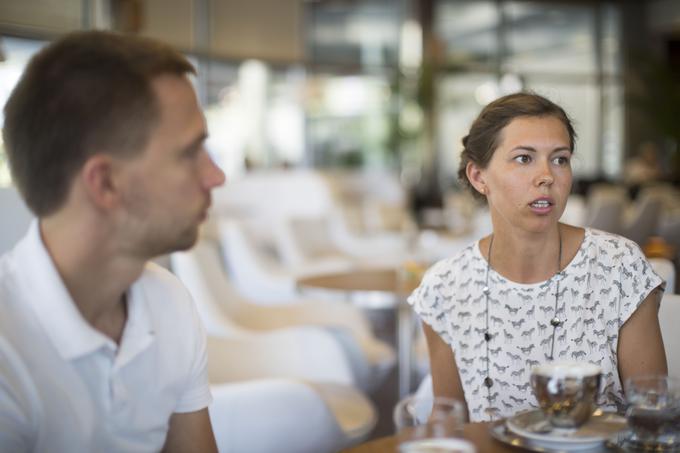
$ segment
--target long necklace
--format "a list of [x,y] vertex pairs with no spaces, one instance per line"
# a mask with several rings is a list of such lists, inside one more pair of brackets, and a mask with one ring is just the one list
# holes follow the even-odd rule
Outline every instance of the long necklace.
[[[492,401],[491,388],[494,382],[490,375],[490,342],[495,335],[490,332],[489,325],[489,296],[490,292],[489,281],[489,273],[491,266],[491,255],[494,235],[491,235],[488,249],[486,270],[485,285],[482,290],[485,296],[485,309],[486,317],[484,334],[484,338],[486,345],[486,376],[483,383],[487,390],[487,412],[491,419],[496,411],[491,405]],[[549,358],[552,362],[554,358],[554,351],[556,332],[557,328],[563,325],[564,321],[557,316],[558,312],[559,292],[559,284],[562,277],[561,269],[562,247],[561,233],[558,226],[558,240],[559,244],[557,266],[557,271],[553,278],[556,282],[555,301],[553,316],[550,323],[553,328],[551,339],[551,348]]]

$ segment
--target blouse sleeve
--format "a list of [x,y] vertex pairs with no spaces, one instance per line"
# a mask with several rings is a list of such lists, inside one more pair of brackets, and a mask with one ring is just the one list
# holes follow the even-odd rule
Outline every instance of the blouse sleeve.
[[422,321],[429,325],[447,344],[452,344],[452,339],[450,334],[448,318],[443,302],[444,302],[441,291],[444,285],[440,275],[445,265],[445,260],[431,267],[425,274],[420,284],[406,300],[411,305]]
[[641,303],[645,300],[654,289],[661,286],[662,291],[665,286],[663,279],[656,274],[637,244],[627,240],[624,245],[626,251],[619,265],[619,273],[620,283],[619,288],[621,295],[621,302],[619,305],[619,326],[623,325],[637,309]]

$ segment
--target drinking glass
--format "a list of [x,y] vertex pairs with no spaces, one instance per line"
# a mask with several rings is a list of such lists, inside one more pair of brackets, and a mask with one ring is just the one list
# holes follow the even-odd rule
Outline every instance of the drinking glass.
[[680,450],[680,379],[658,375],[634,377],[626,380],[625,390],[628,406],[626,412],[626,417],[631,430],[630,436],[626,439],[626,443],[646,450],[650,449],[655,451]]
[[402,399],[396,406],[393,413],[400,453],[474,453],[475,449],[473,444],[461,438],[464,419],[464,408],[461,402],[452,398],[411,395]]

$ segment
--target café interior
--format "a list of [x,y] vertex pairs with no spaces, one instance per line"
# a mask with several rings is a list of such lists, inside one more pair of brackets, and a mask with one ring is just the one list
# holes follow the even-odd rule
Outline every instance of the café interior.
[[[157,262],[174,272],[190,291],[208,334],[209,376],[214,399],[210,414],[220,452],[337,452],[395,434],[393,411],[399,400],[414,392],[431,393],[428,352],[419,321],[404,301],[428,266],[459,251],[492,231],[488,208],[464,191],[457,178],[462,138],[483,106],[503,95],[524,90],[536,91],[563,106],[573,120],[578,136],[573,162],[574,182],[562,222],[616,233],[636,241],[667,285],[660,317],[670,373],[680,377],[680,336],[672,324],[680,322],[680,92],[680,2],[673,0],[622,1],[476,0],[3,0],[0,4],[0,103],[4,104],[31,56],[53,39],[76,29],[106,29],[156,38],[179,48],[198,69],[193,81],[209,127],[208,151],[226,175],[227,183],[213,192],[212,209],[194,248],[157,258]],[[6,252],[23,234],[32,217],[14,188],[0,141],[0,253]]]

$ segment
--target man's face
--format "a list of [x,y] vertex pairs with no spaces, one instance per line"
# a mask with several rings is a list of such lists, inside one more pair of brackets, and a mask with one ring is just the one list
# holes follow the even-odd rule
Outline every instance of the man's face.
[[159,119],[151,132],[147,147],[139,155],[124,164],[123,205],[123,242],[131,248],[130,252],[148,258],[173,251],[190,248],[197,240],[199,224],[205,219],[211,201],[210,190],[224,183],[225,175],[214,163],[204,148],[204,142],[207,135],[206,124],[190,82],[184,76],[164,75],[158,77],[153,83],[159,106]]

